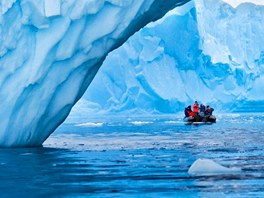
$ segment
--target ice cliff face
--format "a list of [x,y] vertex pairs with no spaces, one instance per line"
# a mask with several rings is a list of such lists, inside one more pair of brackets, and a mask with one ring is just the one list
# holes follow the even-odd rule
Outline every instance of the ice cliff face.
[[83,94],[95,75],[108,53],[122,44],[131,35],[149,22],[160,18],[169,10],[184,3],[189,0],[172,0],[168,1],[158,0],[150,0],[146,1],[140,0],[48,0],[1,0],[0,5],[0,95],[1,102],[0,121],[0,146],[34,146],[39,145],[62,123],[69,113],[72,107]]
[[122,112],[127,110],[151,112],[160,112],[169,113],[182,111],[185,105],[190,104],[195,100],[212,105],[218,110],[249,111],[257,111],[264,110],[264,95],[262,90],[264,86],[264,39],[263,35],[264,29],[264,6],[258,6],[250,3],[242,4],[235,8],[220,0],[196,0],[178,8],[165,18],[146,27],[129,39],[122,47],[110,54],[82,100],[75,109],[87,107],[94,111],[113,112]]
[[[223,85],[222,92],[223,99],[219,102],[229,103],[235,112],[241,108],[245,111],[264,111],[264,94],[259,90],[263,87],[264,69],[264,48],[263,44],[264,40],[263,34],[264,28],[264,1],[260,6],[250,3],[239,4],[235,9],[224,3],[220,3],[220,6],[215,5],[214,1],[201,1],[196,4],[197,10],[199,35],[203,53],[211,57],[211,61],[214,63],[221,63],[228,65],[228,69],[224,72],[229,74],[225,81],[218,83]],[[216,11],[203,12],[209,10],[209,7],[212,10],[216,9]],[[210,21],[206,21],[205,18],[210,18]],[[217,25],[211,21],[217,21]],[[243,104],[245,104],[245,110],[243,108]],[[257,4],[261,4],[259,0]],[[221,93],[220,89],[218,92]],[[252,103],[253,105],[247,104]]]

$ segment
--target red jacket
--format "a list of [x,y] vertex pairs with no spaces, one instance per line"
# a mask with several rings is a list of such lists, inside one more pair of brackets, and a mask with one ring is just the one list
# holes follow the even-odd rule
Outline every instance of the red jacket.
[[188,115],[194,117],[194,113],[195,112],[192,111],[188,112],[190,114]]
[[196,103],[194,103],[193,106],[193,111],[194,113],[198,113],[199,111],[199,105]]

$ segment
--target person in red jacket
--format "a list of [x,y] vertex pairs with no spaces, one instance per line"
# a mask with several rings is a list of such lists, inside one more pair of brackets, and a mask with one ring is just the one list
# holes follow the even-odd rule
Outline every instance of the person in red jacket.
[[194,116],[194,113],[191,109],[191,105],[189,105],[189,106],[185,108],[185,117]]
[[189,111],[189,116],[190,116],[194,117],[195,114],[192,110],[190,113]]
[[199,105],[197,101],[195,101],[195,103],[193,105],[193,112],[196,114],[200,113],[199,112]]

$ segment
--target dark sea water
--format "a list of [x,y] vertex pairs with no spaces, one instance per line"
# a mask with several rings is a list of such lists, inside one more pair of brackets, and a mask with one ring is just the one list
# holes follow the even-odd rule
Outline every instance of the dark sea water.
[[[217,116],[217,123],[211,125],[191,126],[186,126],[178,116],[159,116],[131,118],[125,117],[86,118],[74,123],[65,123],[45,142],[43,148],[0,149],[0,197],[264,197],[264,116],[260,114],[255,115],[245,114],[231,114]],[[209,159],[228,168],[241,168],[240,172],[217,174],[209,174],[205,176],[188,174],[189,167],[198,159]],[[206,172],[208,167],[201,168]]]

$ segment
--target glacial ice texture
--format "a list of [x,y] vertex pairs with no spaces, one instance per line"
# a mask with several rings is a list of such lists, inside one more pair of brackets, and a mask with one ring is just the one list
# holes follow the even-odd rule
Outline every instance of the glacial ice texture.
[[81,108],[87,107],[87,113],[99,111],[106,112],[122,112],[129,110],[140,112],[172,113],[182,111],[185,105],[192,104],[194,100],[213,105],[217,111],[264,111],[264,96],[263,92],[264,82],[264,39],[263,35],[264,29],[264,6],[258,6],[251,3],[242,4],[235,8],[220,0],[196,0],[177,8],[167,16],[159,21],[149,25],[133,36],[121,47],[109,55],[84,97],[74,110],[73,115]]
[[97,72],[108,53],[122,44],[134,33],[151,21],[159,19],[169,10],[188,1],[189,0],[172,0],[164,2],[163,0],[150,0],[146,1],[140,0],[84,0],[80,1],[72,0],[1,0],[0,5],[0,94],[1,101],[0,122],[0,146],[36,146],[41,144],[65,119],[73,106],[83,94]]

